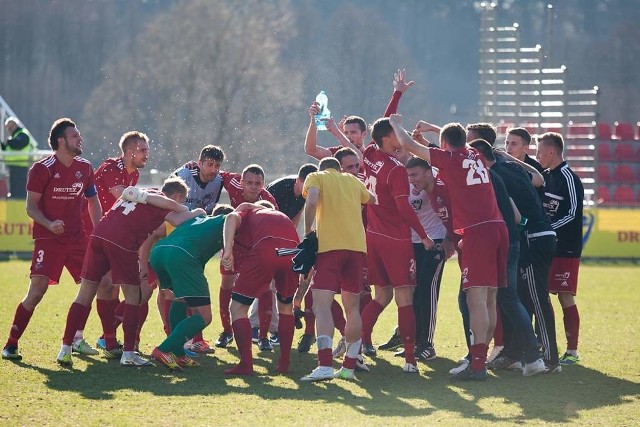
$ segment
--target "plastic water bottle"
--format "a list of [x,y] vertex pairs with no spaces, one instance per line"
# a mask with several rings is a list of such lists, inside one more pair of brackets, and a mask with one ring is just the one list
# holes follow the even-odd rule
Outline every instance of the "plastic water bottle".
[[325,91],[321,91],[316,97],[316,102],[320,103],[320,112],[315,115],[315,123],[318,130],[327,130],[326,125],[326,120],[330,119],[331,116],[330,111],[328,108],[328,98]]

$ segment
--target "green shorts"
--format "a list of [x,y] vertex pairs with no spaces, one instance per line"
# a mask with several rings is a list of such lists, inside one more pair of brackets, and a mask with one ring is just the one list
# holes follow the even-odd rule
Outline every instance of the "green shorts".
[[159,279],[161,289],[171,289],[176,298],[195,297],[210,297],[209,287],[204,272],[203,266],[186,252],[178,247],[172,246],[155,246],[152,250],[150,256],[150,262]]

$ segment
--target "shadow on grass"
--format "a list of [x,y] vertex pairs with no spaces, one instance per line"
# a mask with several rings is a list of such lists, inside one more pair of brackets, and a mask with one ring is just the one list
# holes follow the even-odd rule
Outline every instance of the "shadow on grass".
[[[117,361],[89,357],[77,358],[86,362],[86,370],[67,370],[57,367],[49,369],[18,362],[20,366],[33,369],[46,376],[46,385],[52,390],[78,393],[83,398],[101,400],[115,399],[115,393],[121,391],[144,392],[160,396],[216,396],[230,394],[256,396],[269,401],[282,400],[343,403],[364,414],[382,417],[425,417],[437,411],[446,411],[466,418],[491,421],[521,422],[535,420],[543,422],[564,422],[579,419],[579,411],[624,404],[637,404],[640,397],[640,389],[638,384],[628,380],[612,377],[580,365],[568,367],[560,374],[524,378],[517,372],[500,371],[483,383],[449,381],[448,369],[458,365],[448,359],[438,359],[420,367],[421,375],[405,374],[401,369],[402,359],[375,358],[371,365],[371,372],[357,374],[357,380],[352,382],[338,380],[316,383],[303,383],[298,379],[315,368],[315,354],[299,354],[294,350],[291,354],[291,374],[284,376],[271,374],[277,365],[278,352],[254,355],[256,375],[249,377],[227,377],[222,372],[232,366],[212,356],[198,357],[201,366],[188,369],[181,373],[173,373],[159,366],[154,368],[120,368]],[[227,353],[237,360],[237,352],[231,348]],[[486,407],[497,409],[489,412]],[[500,412],[502,406],[509,408]]]

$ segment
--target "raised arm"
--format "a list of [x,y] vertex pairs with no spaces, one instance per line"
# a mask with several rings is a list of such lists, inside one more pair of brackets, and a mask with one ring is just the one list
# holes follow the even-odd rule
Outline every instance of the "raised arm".
[[493,150],[501,156],[510,161],[516,162],[518,164],[528,172],[530,173],[531,177],[531,181],[534,187],[541,187],[544,183],[544,178],[538,170],[532,166],[514,157],[509,154],[503,149],[500,148]]
[[389,117],[391,126],[392,126],[397,137],[399,144],[408,151],[421,158],[430,162],[430,154],[428,148],[414,141],[409,135],[402,125],[401,120],[401,116],[397,114],[393,114]]
[[405,82],[406,73],[404,69],[398,69],[396,73],[394,73],[394,79],[393,83],[394,91],[392,95],[391,99],[384,113],[383,117],[388,117],[392,114],[397,113],[399,102],[402,95],[406,90],[414,84],[414,81]]
[[332,156],[331,151],[326,148],[317,145],[317,127],[315,123],[315,115],[320,112],[320,104],[314,101],[308,109],[308,113],[310,117],[310,121],[305,140],[304,148],[306,154],[319,160],[323,159],[323,158]]

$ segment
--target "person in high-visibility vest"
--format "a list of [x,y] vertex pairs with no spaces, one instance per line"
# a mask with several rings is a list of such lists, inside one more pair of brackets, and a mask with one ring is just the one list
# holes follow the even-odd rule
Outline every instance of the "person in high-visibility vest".
[[5,163],[9,172],[9,181],[10,197],[15,198],[26,199],[26,185],[28,169],[31,163],[29,156],[30,152],[36,150],[37,146],[33,139],[26,129],[22,128],[15,117],[8,117],[5,122],[5,127],[9,136],[6,142],[1,142],[1,147],[3,151],[24,154],[18,155],[16,154],[5,157]]

